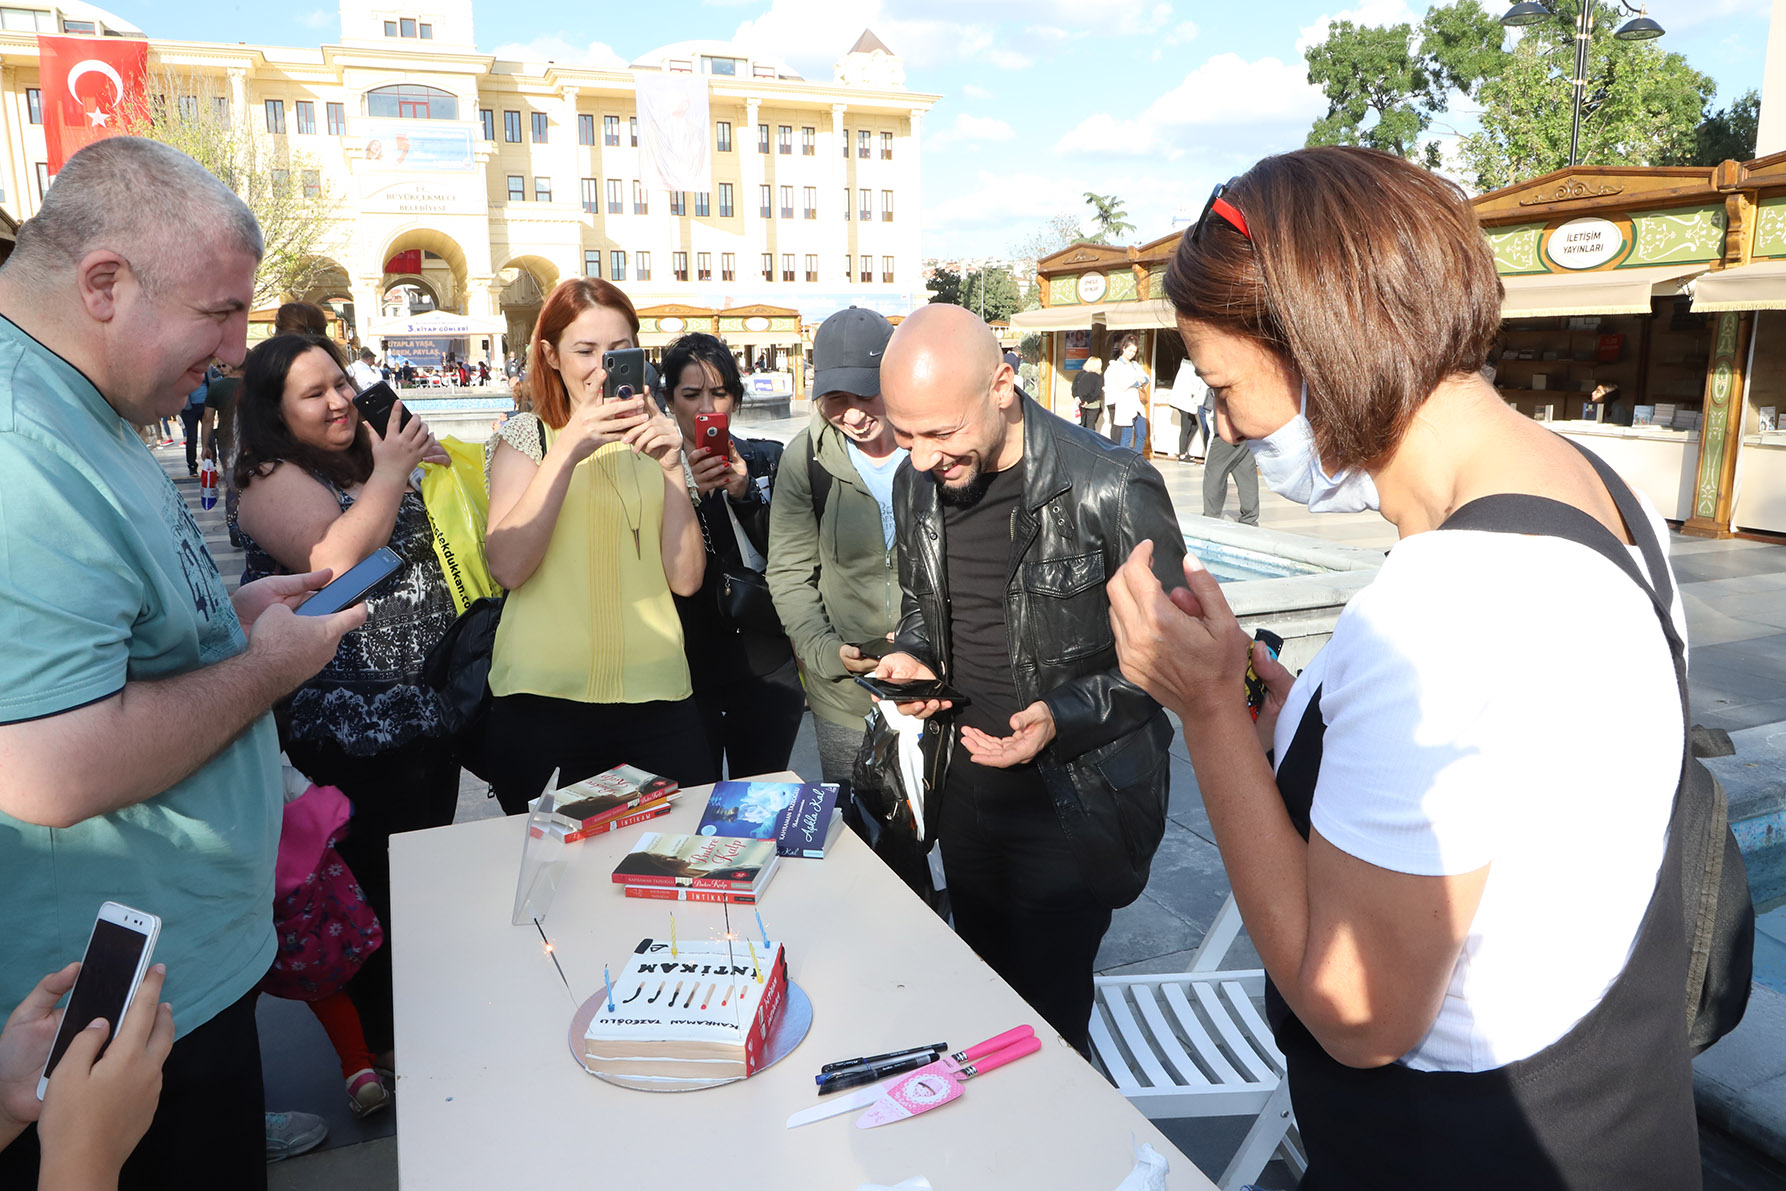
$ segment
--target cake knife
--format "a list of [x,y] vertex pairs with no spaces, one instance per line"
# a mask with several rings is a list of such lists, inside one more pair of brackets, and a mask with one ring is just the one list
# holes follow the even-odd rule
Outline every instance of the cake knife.
[[786,1123],[789,1130],[823,1119],[871,1106],[885,1095],[894,1078],[909,1079],[924,1072],[943,1071],[954,1072],[976,1059],[1025,1040],[1034,1043],[1032,1050],[1040,1048],[1032,1026],[1024,1025],[957,1053],[940,1059],[907,1075],[895,1077],[850,1093],[828,1097],[825,1102],[791,1114]]

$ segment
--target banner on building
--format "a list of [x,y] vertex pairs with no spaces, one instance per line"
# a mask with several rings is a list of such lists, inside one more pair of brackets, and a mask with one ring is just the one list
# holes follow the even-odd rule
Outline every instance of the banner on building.
[[89,143],[120,133],[127,133],[146,116],[146,41],[138,39],[56,36],[37,37],[48,172],[53,177],[69,157]]
[[708,90],[705,78],[698,74],[636,71],[634,76],[640,133],[641,162],[647,182],[668,191],[708,192],[712,189]]
[[362,170],[366,172],[470,172],[477,169],[472,125],[410,119],[363,119],[355,122],[355,131],[366,139]]

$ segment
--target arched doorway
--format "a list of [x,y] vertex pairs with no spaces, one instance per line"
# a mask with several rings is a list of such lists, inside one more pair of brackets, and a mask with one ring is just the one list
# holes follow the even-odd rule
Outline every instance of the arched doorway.
[[384,264],[380,287],[381,297],[400,284],[414,285],[418,291],[432,297],[436,309],[466,314],[468,271],[466,256],[457,242],[443,233],[427,228],[414,228],[399,234],[386,245],[382,254]]
[[308,280],[301,289],[293,294],[294,299],[322,307],[338,317],[340,333],[345,341],[354,341],[358,335],[351,281],[346,269],[335,260],[324,256],[311,259]]
[[507,323],[507,340],[517,359],[525,362],[525,353],[545,298],[559,284],[560,276],[558,268],[542,256],[522,255],[510,259],[498,272],[498,279],[505,284],[499,296],[499,308]]

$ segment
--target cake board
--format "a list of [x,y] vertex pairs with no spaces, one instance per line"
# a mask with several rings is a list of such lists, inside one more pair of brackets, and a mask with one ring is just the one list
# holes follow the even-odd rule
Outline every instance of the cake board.
[[[568,1041],[573,1059],[588,1073],[605,1082],[632,1090],[662,1093],[672,1093],[703,1090],[739,1081],[745,1077],[732,1077],[702,1082],[691,1081],[679,1087],[642,1087],[632,1082],[593,1070],[584,1061],[583,1046],[587,1029],[609,993],[605,984],[599,993],[585,1001],[574,1014],[569,1028]],[[810,1000],[800,985],[789,979],[783,1008],[769,1035],[766,1057],[759,1072],[772,1066],[792,1052],[805,1038],[811,1027],[813,1012]]]

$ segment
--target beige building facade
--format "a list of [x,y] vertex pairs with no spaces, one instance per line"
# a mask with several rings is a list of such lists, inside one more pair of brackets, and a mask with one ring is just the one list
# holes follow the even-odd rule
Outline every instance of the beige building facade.
[[[309,49],[148,39],[149,86],[193,91],[163,100],[227,111],[293,167],[292,183],[322,194],[331,213],[318,255],[327,263],[322,282],[301,297],[326,303],[375,348],[382,330],[430,309],[456,313],[507,333],[469,337],[460,348],[473,361],[524,345],[543,296],[565,277],[599,276],[620,285],[639,308],[675,305],[715,310],[764,306],[797,311],[809,323],[852,303],[902,315],[925,300],[920,229],[922,118],[939,97],[906,90],[902,62],[869,32],[841,54],[832,79],[821,83],[723,42],[685,42],[651,51],[625,70],[500,60],[475,50],[470,0],[421,0],[407,7],[382,0],[341,0],[339,43]],[[0,0],[0,210],[20,222],[35,212],[48,181],[36,34],[71,32],[144,38],[144,32],[86,5]],[[641,145],[634,71],[703,76],[709,110],[704,135],[690,123],[679,132],[707,137],[712,183],[707,191],[666,191],[653,183]]]

